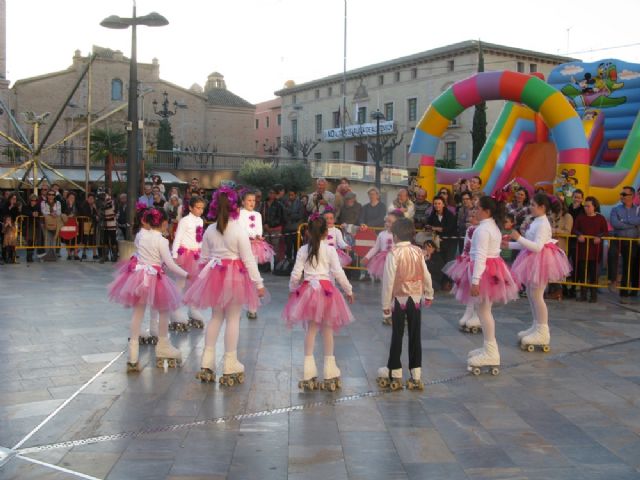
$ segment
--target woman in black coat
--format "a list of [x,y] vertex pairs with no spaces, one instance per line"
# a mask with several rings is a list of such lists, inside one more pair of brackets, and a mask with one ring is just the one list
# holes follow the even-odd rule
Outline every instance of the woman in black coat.
[[[444,261],[446,263],[454,259],[457,248],[457,219],[446,206],[444,199],[440,196],[436,196],[433,201],[433,209],[427,220],[427,225],[431,227],[432,232],[440,237],[440,243],[439,248]],[[443,289],[447,289],[445,284],[451,282],[443,279]]]

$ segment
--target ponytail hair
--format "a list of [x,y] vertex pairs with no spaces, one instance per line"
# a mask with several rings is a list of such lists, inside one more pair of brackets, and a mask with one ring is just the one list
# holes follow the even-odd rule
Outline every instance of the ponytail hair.
[[235,219],[239,218],[238,198],[237,193],[232,189],[226,186],[224,186],[215,191],[209,207],[208,218],[216,221],[216,230],[222,234],[224,234],[230,218]]
[[479,206],[484,210],[488,210],[491,216],[498,225],[502,225],[504,221],[506,210],[504,202],[498,202],[490,196],[484,196],[479,199]]
[[229,200],[226,194],[219,194],[217,200],[217,206],[216,229],[223,235],[229,222],[229,213],[230,209]]
[[142,219],[147,224],[153,229],[161,227],[162,223],[167,220],[167,215],[164,209],[150,208],[144,212]]
[[307,261],[310,265],[314,265],[314,260],[316,267],[318,263],[319,249],[322,238],[325,236],[328,230],[326,221],[323,216],[318,216],[309,220],[307,234],[308,239],[307,243],[308,247],[308,252]]
[[551,209],[551,202],[548,195],[545,193],[539,192],[534,195],[533,200],[536,204],[540,206],[544,206],[545,210],[545,213],[550,213]]

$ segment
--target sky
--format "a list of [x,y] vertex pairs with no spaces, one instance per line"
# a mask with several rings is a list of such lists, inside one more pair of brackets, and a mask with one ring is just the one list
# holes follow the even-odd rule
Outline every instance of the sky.
[[[138,16],[155,11],[169,19],[169,26],[157,28],[138,27],[138,62],[148,63],[158,57],[161,78],[186,88],[196,83],[204,87],[208,75],[215,71],[223,74],[229,90],[252,103],[268,101],[290,78],[299,84],[343,71],[345,1],[347,6],[347,70],[471,39],[579,58],[586,61],[613,58],[640,63],[640,0],[562,2],[557,0],[522,1],[474,0],[441,1],[409,0],[137,0]],[[110,15],[131,17],[133,0],[7,0],[7,77],[11,82],[69,68],[76,48],[86,57],[93,45],[120,50],[129,58],[131,49],[131,30],[112,30],[101,27],[99,22]]]

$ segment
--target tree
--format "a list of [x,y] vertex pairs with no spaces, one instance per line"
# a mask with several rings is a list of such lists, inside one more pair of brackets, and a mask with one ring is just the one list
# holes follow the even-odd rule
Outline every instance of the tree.
[[[473,146],[472,161],[472,165],[476,161],[486,141],[486,128],[487,124],[486,117],[486,102],[483,101],[475,106],[472,129],[472,142]],[[484,72],[484,60],[481,42],[479,42],[478,65],[478,73]]]
[[301,153],[304,161],[306,162],[308,158],[311,153],[319,143],[319,140],[312,139],[306,138],[300,141],[295,141],[288,136],[283,139],[280,147],[289,153],[292,158],[297,158],[299,152]]
[[95,161],[104,161],[105,175],[105,187],[107,191],[112,192],[112,176],[114,157],[124,157],[127,152],[127,135],[123,132],[114,131],[108,128],[104,129],[93,129],[91,133],[90,144],[91,158]]
[[455,169],[459,168],[462,164],[457,163],[455,159],[456,158],[445,158],[443,159],[439,159],[435,161],[435,167],[440,168]]
[[311,186],[313,181],[310,169],[307,164],[295,163],[295,164],[283,166],[277,169],[279,173],[279,182],[288,190],[293,189],[297,192],[306,192]]
[[159,127],[157,135],[157,149],[160,150],[173,151],[174,141],[172,133],[171,125],[167,118],[163,118],[159,123]]
[[287,190],[292,189],[301,192],[308,190],[312,183],[311,171],[307,165],[300,163],[278,167],[273,163],[263,162],[259,160],[251,160],[244,163],[239,173],[239,179],[243,183],[259,189],[264,192],[278,183],[282,184]]

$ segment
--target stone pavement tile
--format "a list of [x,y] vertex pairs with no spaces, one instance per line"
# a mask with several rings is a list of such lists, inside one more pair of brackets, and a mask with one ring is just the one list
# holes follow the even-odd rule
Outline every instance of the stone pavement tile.
[[60,461],[55,463],[56,465],[99,478],[105,478],[120,457],[120,453],[98,452],[94,452],[89,456],[82,452],[73,451],[66,454]]
[[441,463],[454,462],[455,458],[443,439],[438,430],[431,428],[390,428],[389,430],[398,453],[403,463]]
[[69,474],[57,471],[50,468],[32,463],[22,459],[13,459],[7,464],[0,468],[0,478],[3,480],[22,480],[26,479],[33,480],[69,480],[70,476]]
[[554,445],[593,445],[594,441],[590,439],[586,433],[565,417],[551,409],[530,409],[524,410],[517,410],[518,413],[525,422],[531,426],[534,431]]
[[450,449],[458,449],[478,447],[486,447],[495,446],[495,441],[489,432],[481,426],[473,416],[466,409],[462,411],[453,413],[443,413],[428,415],[431,421]]
[[334,407],[338,428],[340,432],[365,432],[386,431],[384,419],[379,410],[375,400],[370,398],[366,398],[355,401],[338,404]]
[[452,449],[458,462],[467,473],[469,469],[476,469],[480,468],[485,469],[514,468],[516,464],[506,453],[503,448],[498,446],[484,445],[471,448],[458,448]]
[[156,480],[166,478],[169,474],[173,465],[173,459],[159,457],[157,456],[123,456],[113,467],[106,478],[109,480],[129,480],[133,479],[140,480]]
[[583,427],[583,430],[592,438],[597,442],[610,450],[615,452],[617,449],[640,442],[640,436],[624,426],[620,425],[611,425],[613,426],[602,427],[598,426],[590,427]]
[[13,405],[33,402],[50,400],[53,398],[49,390],[45,388],[41,389],[16,392],[0,392],[0,408]]
[[63,401],[59,399],[50,399],[46,400],[42,400],[22,403],[18,403],[0,407],[0,418],[9,420],[45,416],[49,414],[59,406]]
[[324,406],[315,409],[293,412],[289,413],[289,445],[299,445],[316,446],[335,445],[339,444],[340,436],[333,407],[329,406]]
[[240,427],[237,432],[247,434],[264,432],[267,433],[276,433],[283,438],[288,438],[289,424],[289,420],[287,415],[273,415],[275,416],[270,416],[249,418],[242,420]]
[[419,397],[422,397],[419,392],[402,391],[379,398],[376,402],[386,428],[413,427],[434,427],[422,406]]
[[343,455],[342,447],[338,445],[289,445],[288,479],[348,479],[347,471]]
[[529,428],[522,429],[518,428],[515,429],[495,429],[490,431],[496,442],[517,465],[524,468],[529,467],[533,468],[539,465],[543,464],[547,467],[566,467],[571,465],[567,458],[563,456],[558,447],[553,446],[542,437]]
[[341,442],[349,478],[353,480],[358,479],[366,480],[374,478],[397,479],[406,479],[407,475],[404,468],[390,434],[385,432],[345,432],[341,434]]
[[426,396],[421,396],[418,400],[422,405],[422,407],[426,414],[431,415],[436,414],[455,413],[466,410],[466,408],[462,402],[454,398],[447,398],[433,397],[431,389],[429,389]]
[[468,480],[468,478],[461,466],[456,463],[411,463],[403,465],[409,480],[441,479],[452,480]]
[[613,416],[608,414],[595,406],[580,401],[578,404],[571,404],[558,406],[554,406],[554,410],[576,425],[585,430],[591,427],[599,427],[606,428],[615,426],[617,422]]
[[575,465],[604,465],[623,464],[622,459],[600,444],[596,444],[592,445],[558,445],[557,449]]
[[540,466],[532,467],[531,468],[523,467],[522,472],[526,478],[533,480],[541,479],[566,480],[570,480],[583,479],[579,470],[575,467],[560,467],[548,468],[541,464]]
[[481,467],[477,468],[469,468],[465,470],[465,472],[469,480],[528,480],[529,478],[524,474],[520,468],[514,467]]
[[252,455],[248,456],[240,456],[234,457],[228,471],[227,480],[286,480],[291,478],[288,474],[288,462],[286,457],[273,457],[269,455]]
[[503,428],[520,429],[525,429],[529,427],[513,409],[501,403],[495,404],[490,404],[475,402],[466,402],[464,405],[468,411],[472,414],[485,429],[499,429]]
[[597,466],[585,466],[577,467],[578,476],[573,478],[578,478],[586,480],[634,480],[640,477],[640,472],[632,467],[617,465],[601,465]]

